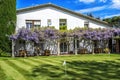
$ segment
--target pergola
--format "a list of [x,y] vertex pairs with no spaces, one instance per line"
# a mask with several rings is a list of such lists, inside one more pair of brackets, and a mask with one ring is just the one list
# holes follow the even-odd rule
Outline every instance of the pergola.
[[[31,30],[27,29],[24,28],[20,29],[19,30],[16,34],[11,35],[10,38],[12,41],[12,56],[14,56],[15,50],[14,50],[16,43],[18,40],[22,40],[26,42],[32,42],[36,44],[44,43],[46,47],[45,48],[45,49],[50,50],[51,48],[52,47],[54,51],[51,53],[57,53],[57,55],[60,55],[61,51],[60,49],[62,44],[61,44],[62,42],[64,47],[64,45],[68,46],[67,48],[67,52],[71,52],[70,48],[71,49],[74,49],[71,51],[77,55],[79,51],[78,47],[79,48],[80,48],[82,53],[93,53],[99,51],[97,52],[102,52],[102,50],[99,50],[102,48],[104,49],[110,47],[108,46],[109,44],[109,40],[115,40],[113,39],[120,36],[120,30],[119,28],[115,29],[115,28],[104,29],[98,28],[100,29],[82,28],[77,28],[73,30],[57,30],[53,28],[47,27],[49,28],[32,29]],[[65,50],[63,46],[64,51]],[[99,49],[97,48],[101,48]],[[112,43],[111,44],[112,46]]]

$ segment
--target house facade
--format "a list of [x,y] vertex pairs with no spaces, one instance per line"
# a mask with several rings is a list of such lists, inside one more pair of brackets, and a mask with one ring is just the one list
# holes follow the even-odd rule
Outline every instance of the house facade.
[[61,26],[65,26],[68,29],[74,29],[76,27],[83,27],[98,28],[105,28],[110,26],[106,23],[106,22],[95,19],[81,14],[76,12],[74,12],[70,10],[66,9],[62,7],[57,6],[53,4],[42,4],[44,5],[35,6],[22,9],[17,10],[17,25],[16,30],[18,30],[18,29],[23,27],[26,28],[41,27],[53,26],[57,29],[60,29]]
[[[21,28],[26,28],[31,29],[31,28],[48,27],[54,27],[59,30],[62,27],[64,27],[69,30],[69,29],[73,29],[77,27],[81,27],[82,28],[86,27],[89,28],[109,28],[109,26],[106,22],[86,16],[76,12],[66,9],[62,7],[57,6],[53,4],[42,4],[44,5],[35,6],[22,9],[17,10],[17,17],[16,32]],[[44,41],[38,44],[37,45],[39,47],[40,51],[49,50],[51,54],[68,53],[76,53],[76,50],[83,48],[85,41],[83,40],[80,42],[79,40],[75,41],[75,40],[68,41],[69,40],[62,42],[57,43],[59,42],[54,41],[50,44],[51,43],[47,42]],[[23,49],[27,50],[31,54],[35,52],[35,48],[36,44],[32,43],[34,42],[17,41],[16,40],[16,44],[13,46],[14,50],[13,52],[18,52],[19,50],[23,50]],[[90,52],[92,52],[92,45],[91,45],[87,47],[87,51]],[[83,52],[85,52],[84,49]],[[40,53],[42,53],[41,51]]]

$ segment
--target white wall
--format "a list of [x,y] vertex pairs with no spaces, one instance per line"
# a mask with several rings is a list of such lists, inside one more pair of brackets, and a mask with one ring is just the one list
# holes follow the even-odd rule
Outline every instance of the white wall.
[[21,12],[17,13],[17,25],[16,30],[20,29],[18,28],[26,27],[26,26],[25,20],[41,20],[41,26],[47,26],[47,19],[51,19],[52,23],[53,24],[49,26],[55,26],[56,29],[59,29],[59,19],[67,19],[67,28],[70,29],[74,29],[76,27],[83,27],[84,25],[84,21],[89,21],[89,25],[90,23],[89,27],[94,28],[100,28],[98,27],[104,28],[109,26],[107,26],[102,24],[89,20],[86,19],[79,16],[76,16],[76,15],[61,11],[62,10],[58,10],[54,8],[50,7],[47,7],[45,8],[32,10],[30,11]]

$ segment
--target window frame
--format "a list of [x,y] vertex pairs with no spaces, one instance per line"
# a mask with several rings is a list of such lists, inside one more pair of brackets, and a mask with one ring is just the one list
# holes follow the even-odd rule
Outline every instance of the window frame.
[[89,28],[89,21],[84,21],[84,27]]
[[52,20],[51,19],[47,19],[47,23],[48,27],[51,25],[52,25]]
[[[38,26],[37,28],[39,27],[41,27],[41,20],[27,20],[25,22],[26,23],[26,28],[31,29],[31,28],[36,28],[35,26]],[[39,22],[39,25],[36,25],[35,22]],[[28,27],[27,24],[30,24],[30,26]],[[29,23],[31,21],[31,23]],[[32,25],[31,24],[32,24]]]
[[60,18],[59,21],[59,29],[62,30],[67,30],[67,19],[64,18]]
[[[67,19],[59,19],[59,26],[63,26],[67,26]],[[60,22],[62,21],[60,20],[66,20],[64,21]],[[64,23],[66,25],[63,25]],[[61,25],[61,24],[62,24],[62,25]]]

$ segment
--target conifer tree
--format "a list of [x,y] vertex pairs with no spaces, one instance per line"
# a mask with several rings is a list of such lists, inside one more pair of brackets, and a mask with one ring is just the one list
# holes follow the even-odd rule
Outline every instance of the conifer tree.
[[6,52],[10,52],[11,50],[11,41],[10,41],[8,36],[12,34],[12,32],[13,34],[15,30],[16,16],[16,0],[0,0],[0,49]]

